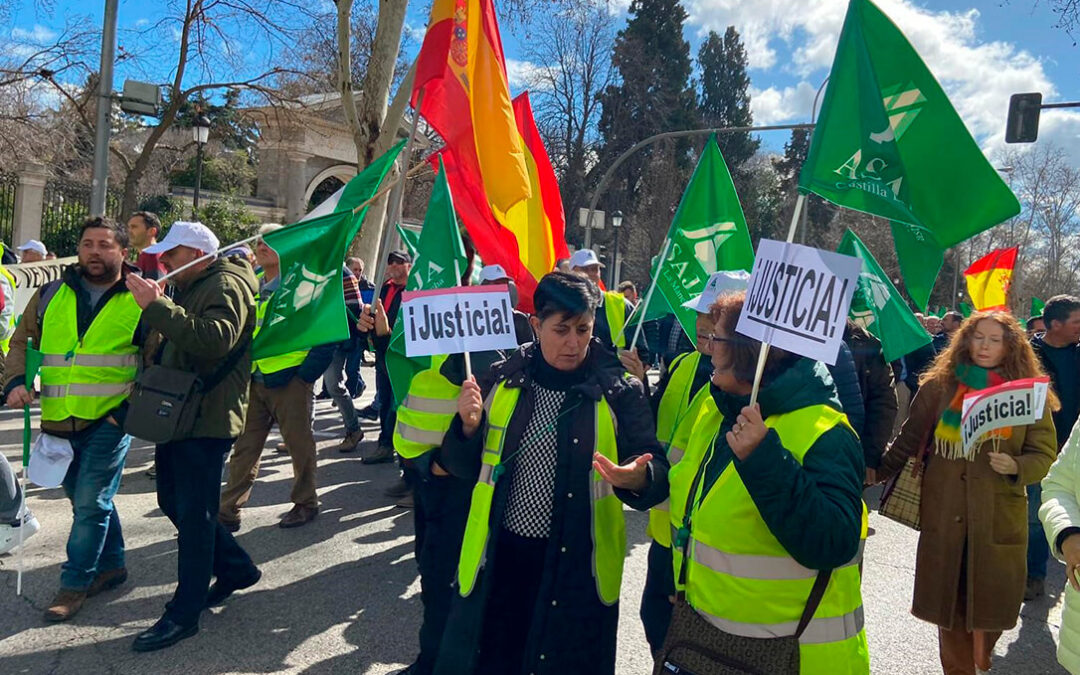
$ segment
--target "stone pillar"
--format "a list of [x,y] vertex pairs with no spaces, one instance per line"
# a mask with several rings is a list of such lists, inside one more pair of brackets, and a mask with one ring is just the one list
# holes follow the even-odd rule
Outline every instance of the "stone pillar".
[[18,182],[15,193],[13,232],[11,246],[16,247],[30,239],[41,239],[41,226],[43,214],[44,188],[50,175],[44,165],[32,162],[21,162],[17,167]]
[[307,174],[307,165],[310,155],[305,153],[289,152],[285,169],[286,185],[285,201],[286,213],[286,224],[298,221],[307,212],[305,196],[308,179]]

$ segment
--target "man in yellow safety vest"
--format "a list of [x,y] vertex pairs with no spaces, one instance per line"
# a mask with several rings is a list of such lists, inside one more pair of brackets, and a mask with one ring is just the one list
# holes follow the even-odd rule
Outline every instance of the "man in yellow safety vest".
[[12,339],[6,365],[4,390],[8,407],[20,409],[33,401],[33,383],[25,380],[28,343],[44,353],[41,370],[41,427],[44,440],[71,458],[61,483],[74,508],[74,520],[67,544],[67,560],[61,567],[61,589],[44,614],[47,621],[65,621],[77,613],[87,598],[126,581],[124,544],[119,515],[113,503],[131,440],[123,431],[127,400],[135,382],[143,333],[140,324],[141,311],[125,284],[125,277],[138,271],[125,263],[129,231],[109,218],[97,217],[85,220],[79,237],[78,264],[66,268],[62,279],[48,283],[32,296]]

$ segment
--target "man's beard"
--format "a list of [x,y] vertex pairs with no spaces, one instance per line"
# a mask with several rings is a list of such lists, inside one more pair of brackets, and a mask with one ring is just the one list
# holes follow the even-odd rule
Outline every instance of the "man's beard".
[[93,274],[88,265],[81,265],[82,269],[82,273],[85,278],[92,283],[105,283],[116,279],[120,269],[120,265],[111,265],[104,261],[98,261],[102,266],[102,273],[98,275]]

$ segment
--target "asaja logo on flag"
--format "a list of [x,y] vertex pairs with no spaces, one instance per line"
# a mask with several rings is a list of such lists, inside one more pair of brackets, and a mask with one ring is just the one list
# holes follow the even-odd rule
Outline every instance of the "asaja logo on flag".
[[835,173],[847,179],[836,184],[837,189],[858,189],[881,198],[889,199],[906,204],[905,196],[901,194],[904,177],[903,169],[895,144],[906,132],[921,112],[927,100],[919,89],[910,84],[893,86],[883,91],[882,101],[888,122],[881,131],[870,132],[863,146],[855,151],[842,165],[834,169]]
[[864,328],[868,328],[875,322],[877,314],[883,310],[888,303],[891,295],[889,288],[876,275],[864,271],[859,274],[858,283],[855,291],[850,314],[853,320]]
[[738,232],[738,227],[734,221],[715,223],[694,229],[685,229],[678,231],[667,259],[671,266],[669,269],[680,282],[675,285],[684,300],[696,295],[705,284],[710,274],[718,270],[717,249],[728,239]]
[[280,289],[282,296],[277,305],[275,315],[271,320],[270,326],[286,319],[286,313],[290,314],[301,310],[317,301],[322,295],[326,289],[327,284],[338,275],[336,271],[323,275],[316,274],[301,263],[295,263],[290,269],[289,273],[283,278]]

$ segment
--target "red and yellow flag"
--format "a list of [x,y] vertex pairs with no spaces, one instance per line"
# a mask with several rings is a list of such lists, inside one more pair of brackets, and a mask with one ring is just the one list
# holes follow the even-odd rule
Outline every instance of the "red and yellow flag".
[[503,212],[530,196],[530,185],[520,135],[514,119],[506,73],[503,51],[492,0],[433,0],[428,29],[417,61],[417,69],[412,95],[412,104],[443,139],[456,156],[460,170],[484,188],[489,201]]
[[492,202],[492,209],[497,220],[513,234],[518,244],[518,253],[522,263],[537,280],[551,271],[558,259],[570,257],[565,240],[565,218],[557,179],[542,141],[532,113],[528,92],[524,92],[512,101],[517,126],[523,145],[531,192],[529,199],[520,202],[504,213]]
[[1007,309],[1007,296],[1018,252],[1018,247],[1003,249],[996,249],[973,263],[964,273],[969,295],[977,311]]

